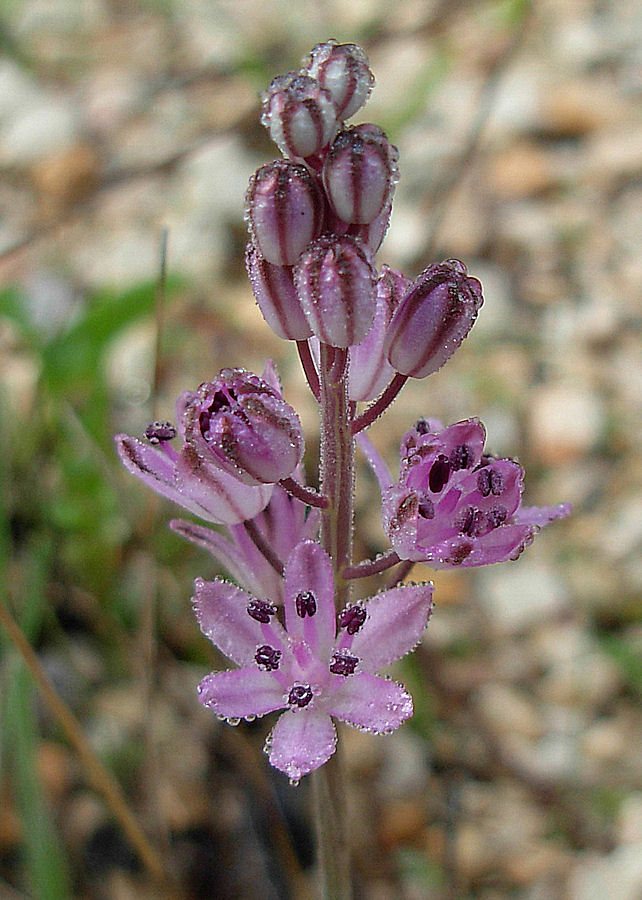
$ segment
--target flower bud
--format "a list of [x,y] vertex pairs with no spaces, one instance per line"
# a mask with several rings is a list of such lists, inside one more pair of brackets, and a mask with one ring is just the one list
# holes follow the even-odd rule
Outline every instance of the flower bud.
[[301,256],[295,268],[295,284],[307,320],[314,333],[321,341],[336,347],[344,348],[362,342],[372,325],[376,303],[376,274],[371,264],[368,251],[358,242],[349,236],[324,235],[312,243]]
[[308,75],[295,72],[291,72],[274,79],[262,96],[263,111],[261,121],[268,130],[271,137],[285,156],[307,158],[317,153],[332,140],[338,125],[336,108],[330,92]]
[[481,284],[476,278],[468,277],[465,265],[458,260],[450,259],[426,268],[403,299],[391,322],[386,339],[385,350],[388,360],[397,372],[417,378],[423,378],[439,369],[450,357],[468,334],[483,302]]
[[263,258],[253,245],[249,242],[246,252],[246,266],[256,301],[267,323],[278,336],[287,340],[304,340],[312,335],[312,331],[303,312],[295,287],[292,267],[288,266],[273,265]]
[[294,471],[302,456],[304,445],[300,422],[294,409],[264,380],[241,369],[223,369],[213,382],[201,384],[197,392],[184,394],[179,403],[186,446],[201,459],[212,459],[214,464],[246,484],[272,484],[288,476]]
[[307,244],[320,234],[323,215],[323,199],[315,178],[304,165],[278,160],[260,168],[251,178],[246,195],[246,216],[252,239],[263,257],[270,263],[281,266],[292,266]]
[[398,150],[388,142],[384,132],[377,126],[366,124],[340,132],[332,143],[324,164],[323,173],[324,187],[333,210],[340,219],[347,223],[368,224],[376,218],[390,200],[398,175]]
[[361,48],[353,44],[340,44],[333,40],[318,45],[311,51],[306,67],[312,77],[330,92],[337,108],[337,117],[342,120],[349,118],[363,106],[367,100],[374,84],[374,76],[369,67],[367,56]]
[[376,310],[373,325],[364,340],[357,345],[350,348],[350,359],[348,389],[350,399],[360,401],[373,399],[383,390],[394,373],[386,358],[383,349],[387,331],[392,317],[401,299],[413,283],[401,273],[391,269],[387,266],[383,266],[377,283],[376,300]]

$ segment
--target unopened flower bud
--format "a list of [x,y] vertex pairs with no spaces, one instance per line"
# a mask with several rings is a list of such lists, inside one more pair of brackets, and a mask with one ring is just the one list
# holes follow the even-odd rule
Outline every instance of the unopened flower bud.
[[312,243],[301,256],[295,270],[295,284],[307,320],[315,335],[324,343],[343,348],[360,343],[366,336],[372,325],[376,303],[376,274],[371,264],[368,251],[355,239],[348,236],[325,235]]
[[340,44],[332,40],[317,45],[311,52],[306,66],[310,74],[325,88],[330,92],[336,105],[338,118],[344,120],[350,117],[365,104],[374,84],[374,75],[370,69],[367,57],[361,48],[353,44]]
[[481,284],[476,278],[468,277],[465,265],[458,260],[450,259],[426,268],[403,299],[391,322],[386,339],[385,349],[388,360],[397,372],[417,378],[423,378],[439,369],[450,357],[468,334],[483,302]]
[[249,242],[246,252],[246,266],[256,301],[267,323],[279,337],[288,340],[304,340],[312,335],[312,331],[303,312],[295,287],[292,267],[273,265],[263,258],[253,245]]
[[252,239],[263,257],[273,265],[290,266],[294,264],[307,244],[321,232],[324,203],[316,179],[305,166],[284,160],[277,160],[260,168],[251,178],[246,196],[246,216]]
[[212,458],[217,466],[247,484],[272,484],[288,476],[294,471],[302,456],[304,445],[300,422],[295,411],[266,381],[242,369],[223,369],[212,382],[202,384],[196,393],[184,394],[181,402],[185,442],[200,458]]
[[336,108],[330,92],[308,75],[295,72],[291,72],[274,79],[262,96],[263,111],[261,120],[275,142],[284,155],[290,157],[307,158],[317,153],[331,141],[337,129],[338,123]]
[[397,149],[389,143],[384,132],[377,126],[366,124],[340,132],[332,143],[324,164],[323,173],[324,187],[333,210],[340,219],[349,223],[368,224],[376,218],[390,200],[398,175],[397,163],[398,155]]

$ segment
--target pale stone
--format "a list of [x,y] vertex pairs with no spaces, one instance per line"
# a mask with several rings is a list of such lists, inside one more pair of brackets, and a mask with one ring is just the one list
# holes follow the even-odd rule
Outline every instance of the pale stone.
[[604,425],[604,416],[600,400],[587,389],[575,384],[565,383],[557,383],[541,387],[532,395],[529,417],[529,433],[532,444],[532,451],[543,463],[552,464],[575,459],[585,453],[596,443],[602,432]]

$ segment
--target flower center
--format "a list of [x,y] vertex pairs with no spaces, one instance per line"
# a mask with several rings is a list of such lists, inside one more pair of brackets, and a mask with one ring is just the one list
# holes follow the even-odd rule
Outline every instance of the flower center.
[[302,708],[308,705],[311,701],[313,697],[313,693],[311,687],[305,684],[295,684],[291,689],[288,696],[288,705],[291,707]]
[[282,655],[281,651],[271,647],[270,645],[263,645],[258,647],[254,658],[259,666],[267,671],[274,671],[279,668],[280,660]]

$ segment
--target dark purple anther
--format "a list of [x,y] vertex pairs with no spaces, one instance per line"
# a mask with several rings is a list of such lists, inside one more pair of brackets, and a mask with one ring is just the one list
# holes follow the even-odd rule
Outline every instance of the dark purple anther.
[[312,77],[298,72],[291,72],[275,78],[262,95],[263,114],[260,121],[268,130],[271,137],[285,156],[293,158],[308,158],[320,152],[333,138],[338,126],[337,110],[331,94]]
[[343,676],[347,676],[353,674],[359,661],[358,657],[353,656],[344,651],[341,651],[333,654],[332,661],[329,668],[332,673]]
[[299,463],[304,447],[301,424],[295,411],[270,384],[253,374],[241,369],[223,369],[214,381],[202,384],[196,393],[183,395],[183,418],[185,441],[201,458],[212,458],[217,466],[247,484],[272,484],[290,475]]
[[487,497],[491,493],[495,496],[500,496],[504,489],[504,480],[501,472],[491,466],[488,466],[481,469],[477,476],[477,486],[479,491],[483,497]]
[[291,689],[288,696],[288,704],[292,707],[302,708],[308,705],[313,698],[313,693],[311,688],[309,685],[299,684],[295,684]]
[[259,667],[267,671],[276,671],[279,667],[282,651],[274,648],[268,645],[263,645],[258,647],[254,658]]
[[435,509],[433,501],[426,495],[419,500],[417,509],[420,516],[426,519],[433,519],[435,515]]
[[366,337],[373,323],[376,305],[376,274],[371,263],[369,252],[353,238],[346,236],[325,235],[315,241],[303,252],[295,268],[295,282],[299,298],[309,324],[316,336],[324,343],[343,348],[359,343]]
[[309,72],[321,85],[329,91],[334,101],[338,118],[344,120],[350,117],[365,104],[374,84],[374,77],[370,69],[367,57],[361,48],[353,44],[340,44],[332,40],[316,45],[305,64]]
[[398,176],[397,164],[398,152],[388,141],[384,132],[376,126],[365,124],[339,133],[332,144],[325,160],[323,171],[323,182],[331,206],[335,214],[344,222],[358,224],[368,224],[374,221],[390,201]]
[[310,591],[305,591],[298,594],[295,601],[297,615],[302,619],[307,616],[311,617],[316,613],[317,607],[317,602],[314,594]]
[[451,463],[445,455],[440,454],[431,467],[428,480],[430,490],[434,493],[439,493],[448,481],[451,471]]
[[170,441],[176,436],[177,432],[176,428],[168,421],[154,421],[145,429],[145,436],[151,445],[156,445]]
[[480,536],[485,529],[486,523],[486,518],[483,512],[479,509],[470,505],[463,512],[457,523],[460,532],[472,538]]
[[478,280],[467,276],[466,266],[456,260],[447,260],[442,263],[429,266],[419,277],[401,303],[392,320],[386,339],[387,358],[394,369],[399,373],[417,378],[423,378],[438,370],[450,357],[468,334],[483,302],[481,286]]
[[491,529],[495,529],[504,523],[508,516],[508,511],[504,506],[496,505],[487,511],[486,515],[488,524]]
[[262,257],[270,263],[281,266],[292,266],[310,241],[319,235],[322,224],[324,207],[320,189],[315,178],[305,166],[285,160],[277,160],[258,169],[251,179],[246,195],[246,216],[251,236]]
[[418,434],[424,435],[430,432],[430,426],[428,422],[423,418],[416,422],[414,427]]
[[367,615],[365,608],[359,605],[354,605],[344,609],[340,614],[338,620],[340,628],[345,628],[348,634],[353,635],[357,633],[365,622]]
[[304,340],[312,335],[312,331],[303,312],[295,287],[292,267],[276,265],[267,262],[250,241],[246,251],[246,265],[255,299],[267,323],[280,338],[290,340]]
[[450,455],[450,463],[453,471],[458,471],[462,469],[467,469],[474,463],[474,455],[470,447],[465,444],[463,444],[455,448],[454,448]]
[[247,607],[247,614],[256,621],[262,624],[269,624],[270,618],[276,614],[276,607],[268,601],[257,598],[252,598]]

